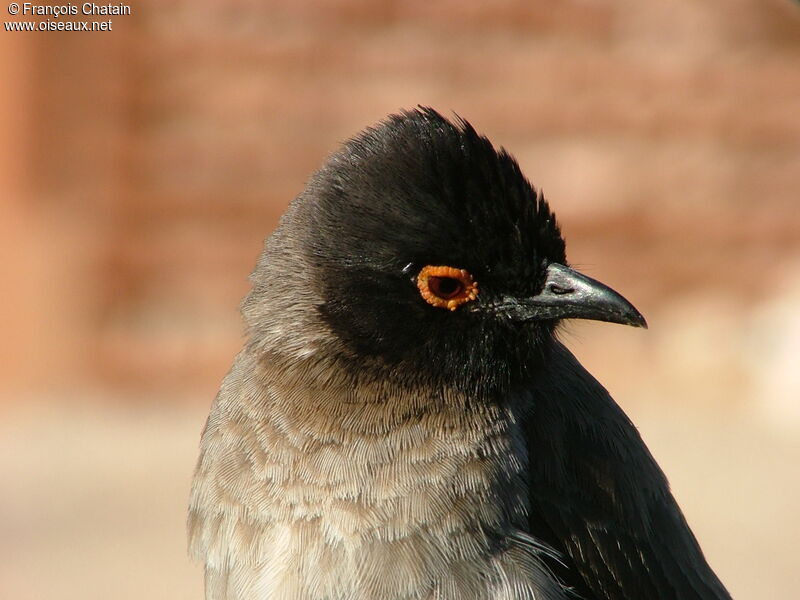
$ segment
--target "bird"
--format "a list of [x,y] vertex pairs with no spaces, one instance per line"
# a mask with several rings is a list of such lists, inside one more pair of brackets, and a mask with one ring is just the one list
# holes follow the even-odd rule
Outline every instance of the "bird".
[[589,319],[646,328],[645,317],[619,293],[569,266],[559,223],[540,189],[530,183],[511,154],[495,146],[464,119],[421,106],[392,114],[345,142],[313,175],[267,239],[251,277],[252,288],[241,304],[246,338],[212,405],[201,439],[189,502],[188,531],[190,554],[204,566],[206,600],[634,600],[717,600],[731,598],[706,559],[671,492],[665,476],[630,419],[558,338],[568,319]]

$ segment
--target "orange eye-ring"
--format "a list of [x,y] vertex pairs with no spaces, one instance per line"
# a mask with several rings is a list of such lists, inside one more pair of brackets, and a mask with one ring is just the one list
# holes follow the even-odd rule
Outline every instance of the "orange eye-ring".
[[461,305],[476,299],[478,292],[478,285],[468,271],[447,266],[433,266],[429,265],[422,268],[417,277],[417,286],[422,297],[433,306],[454,311]]

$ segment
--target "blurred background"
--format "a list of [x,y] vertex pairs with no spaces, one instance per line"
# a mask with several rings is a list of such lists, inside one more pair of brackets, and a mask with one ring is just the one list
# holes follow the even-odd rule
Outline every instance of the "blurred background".
[[112,32],[1,32],[0,36],[0,294],[0,597],[12,599],[200,598],[202,571],[185,557],[185,506],[200,430],[219,383],[242,341],[238,305],[264,238],[312,172],[343,140],[390,112],[420,104],[461,115],[516,156],[535,185],[542,187],[563,224],[571,263],[623,292],[647,316],[651,330],[572,322],[563,339],[631,415],[665,471],[712,565],[737,599],[788,598],[796,593],[800,518],[800,6],[788,0],[681,0],[447,1],[131,2],[131,16],[112,16]]

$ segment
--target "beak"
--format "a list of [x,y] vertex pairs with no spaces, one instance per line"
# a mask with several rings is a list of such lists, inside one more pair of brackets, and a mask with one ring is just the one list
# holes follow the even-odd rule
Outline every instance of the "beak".
[[614,290],[597,281],[558,263],[551,263],[547,268],[546,280],[542,291],[533,297],[508,299],[497,308],[515,318],[523,320],[540,320],[574,318],[595,320],[629,325],[647,328],[646,320],[632,304]]

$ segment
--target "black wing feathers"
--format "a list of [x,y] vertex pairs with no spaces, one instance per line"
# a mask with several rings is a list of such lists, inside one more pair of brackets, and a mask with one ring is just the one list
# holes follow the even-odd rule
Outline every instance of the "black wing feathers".
[[527,425],[530,463],[530,534],[563,553],[564,566],[553,564],[553,569],[577,597],[587,600],[721,600],[731,598],[709,566],[670,491],[666,479],[633,425],[605,390],[560,343],[552,356],[552,367],[532,391],[533,412]]

